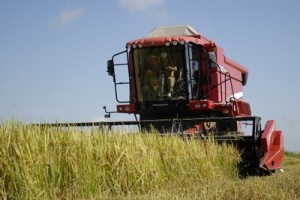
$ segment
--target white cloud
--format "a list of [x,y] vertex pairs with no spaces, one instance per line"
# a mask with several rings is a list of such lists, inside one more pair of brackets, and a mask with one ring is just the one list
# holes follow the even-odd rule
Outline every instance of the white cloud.
[[164,3],[166,1],[164,0],[118,0],[119,5],[120,5],[125,8],[134,11],[143,11],[148,9],[152,7],[156,7]]
[[73,21],[74,21],[79,18],[85,15],[85,10],[81,8],[72,8],[74,9],[70,9],[62,11],[59,15],[54,22],[55,25],[61,26],[65,26]]
[[152,19],[154,19],[162,23],[168,24],[169,22],[172,18],[171,14],[167,11],[163,10],[157,10],[153,11],[150,11],[146,14]]

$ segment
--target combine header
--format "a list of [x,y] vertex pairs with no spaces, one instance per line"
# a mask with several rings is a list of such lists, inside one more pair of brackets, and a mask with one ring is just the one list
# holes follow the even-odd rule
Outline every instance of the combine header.
[[[242,160],[240,164],[242,169],[253,169],[261,174],[267,174],[282,167],[284,155],[283,136],[282,132],[277,130],[273,120],[269,120],[262,130],[260,117],[252,116],[249,103],[243,101],[243,86],[247,84],[248,69],[225,56],[222,48],[212,41],[199,34],[196,30],[189,26],[158,27],[141,39],[134,40],[127,42],[125,50],[112,56],[112,60],[108,60],[107,73],[113,77],[116,99],[119,104],[116,111],[110,112],[104,107],[107,118],[112,113],[123,113],[134,114],[137,120],[133,122],[105,122],[109,125],[130,124],[138,124],[141,129],[148,130],[153,127],[162,133],[173,133],[196,136],[201,139],[212,137],[218,142],[230,142],[237,146],[241,153]],[[119,91],[126,92],[127,89],[129,93],[129,99],[120,99]],[[128,81],[121,81],[125,76]]]

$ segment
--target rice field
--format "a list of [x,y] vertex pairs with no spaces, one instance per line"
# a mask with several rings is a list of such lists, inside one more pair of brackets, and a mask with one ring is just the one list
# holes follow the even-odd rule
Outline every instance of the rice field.
[[236,149],[227,145],[216,145],[213,141],[203,142],[192,140],[183,140],[175,136],[169,136],[161,137],[156,134],[142,133],[131,133],[125,134],[120,131],[110,132],[106,130],[97,128],[81,130],[73,128],[29,126],[18,122],[8,121],[0,124],[0,199],[295,199],[300,198],[300,158],[298,154],[289,153],[286,159],[287,167],[285,173],[279,173],[269,177],[250,177],[242,180],[238,176],[237,164],[240,158]]

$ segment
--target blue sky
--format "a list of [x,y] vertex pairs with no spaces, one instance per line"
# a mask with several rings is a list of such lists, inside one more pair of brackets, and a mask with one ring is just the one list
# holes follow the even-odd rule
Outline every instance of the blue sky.
[[[104,114],[101,106],[105,105],[111,110],[115,109],[114,93],[112,79],[106,74],[106,62],[113,54],[123,50],[127,41],[142,37],[158,26],[188,24],[194,27],[202,34],[222,46],[227,56],[247,67],[250,72],[248,82],[244,90],[244,99],[251,104],[253,114],[262,117],[264,123],[269,119],[276,119],[278,129],[284,130],[286,149],[300,152],[300,133],[298,124],[300,124],[300,92],[298,88],[300,84],[300,49],[300,22],[300,1],[296,0],[277,1],[265,0],[240,1],[234,0],[222,1],[212,0],[208,1],[198,0],[125,0],[103,1],[88,0],[82,1],[48,1],[28,0],[26,1],[0,1],[0,120],[4,121],[11,118],[26,122],[34,122],[43,121],[48,122],[85,121],[98,120],[102,119]],[[133,119],[132,115],[114,116],[112,120]]]

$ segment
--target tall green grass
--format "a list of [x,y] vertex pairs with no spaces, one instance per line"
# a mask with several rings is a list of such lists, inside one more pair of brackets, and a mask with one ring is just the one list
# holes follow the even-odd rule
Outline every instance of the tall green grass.
[[155,134],[132,133],[126,134],[117,131],[113,133],[97,128],[83,131],[73,128],[27,126],[19,122],[9,121],[0,125],[0,198],[5,199],[98,199],[120,197],[141,196],[155,193],[162,190],[171,190],[174,185],[178,188],[193,187],[195,183],[201,185],[224,180],[236,179],[238,175],[237,164],[240,156],[234,148],[224,145],[217,145],[212,141],[202,142],[194,140],[183,140],[179,137],[171,136],[162,137]]

